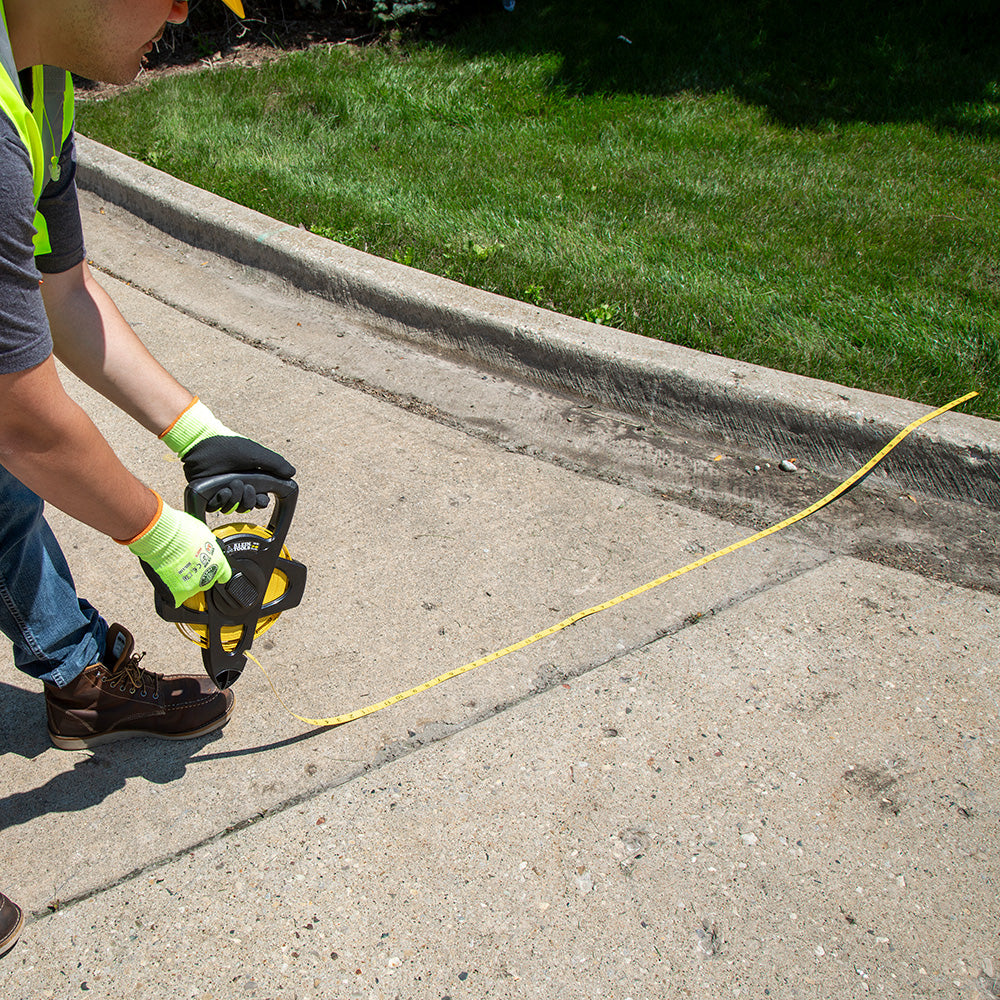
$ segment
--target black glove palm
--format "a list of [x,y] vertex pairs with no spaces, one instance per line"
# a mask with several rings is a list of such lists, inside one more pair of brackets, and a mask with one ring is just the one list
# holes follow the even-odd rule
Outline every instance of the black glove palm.
[[234,477],[224,486],[220,487],[208,503],[206,509],[211,512],[220,511],[244,513],[254,509],[267,507],[270,501],[269,494],[258,494],[253,486],[244,482],[240,475],[263,473],[279,479],[290,480],[295,476],[295,468],[275,452],[245,437],[214,434],[191,447],[183,457],[183,467],[188,482],[228,474]]

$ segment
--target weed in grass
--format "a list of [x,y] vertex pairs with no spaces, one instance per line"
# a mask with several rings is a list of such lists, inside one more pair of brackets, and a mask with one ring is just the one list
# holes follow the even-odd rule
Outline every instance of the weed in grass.
[[602,303],[595,307],[584,311],[581,318],[585,320],[599,325],[612,326],[620,325],[625,311],[617,305],[606,303]]

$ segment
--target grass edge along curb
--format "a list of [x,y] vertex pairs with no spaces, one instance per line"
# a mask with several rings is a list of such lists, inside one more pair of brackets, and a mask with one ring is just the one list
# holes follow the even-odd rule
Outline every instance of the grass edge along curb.
[[[837,476],[857,466],[882,442],[928,410],[920,404],[716,356],[568,317],[373,256],[278,221],[179,180],[82,136],[78,136],[78,186],[181,241],[277,276],[298,288],[360,313],[385,334],[458,357],[541,386],[579,396],[646,421],[679,424],[776,458],[793,455],[803,464]],[[1000,422],[950,412],[929,431],[910,437],[881,472],[901,488],[1000,510]]]

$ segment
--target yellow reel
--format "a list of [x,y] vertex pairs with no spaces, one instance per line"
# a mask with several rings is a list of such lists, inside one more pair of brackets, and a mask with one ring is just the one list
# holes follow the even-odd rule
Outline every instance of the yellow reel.
[[[211,530],[220,540],[239,534],[252,534],[264,538],[272,537],[265,527],[256,524],[232,523],[215,527]],[[289,582],[286,574],[279,569],[275,569],[268,583],[263,604],[267,605],[280,597],[287,591]],[[209,643],[207,626],[182,622],[176,622],[178,630],[185,638],[204,648],[208,648]],[[240,640],[243,630],[241,626],[224,627],[220,630],[223,648],[231,652]],[[254,631],[255,639],[271,628],[280,616],[279,612],[259,618]],[[184,602],[183,606],[201,614],[206,611],[206,601],[204,593],[199,593]],[[283,546],[280,552],[281,558],[291,559],[287,547]]]

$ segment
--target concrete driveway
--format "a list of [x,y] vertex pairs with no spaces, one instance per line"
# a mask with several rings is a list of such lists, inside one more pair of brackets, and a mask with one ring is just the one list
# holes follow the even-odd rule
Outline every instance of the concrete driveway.
[[[137,740],[70,754],[48,746],[41,692],[6,660],[0,679],[0,887],[29,913],[20,944],[0,963],[0,995],[17,1000],[51,997],[262,998],[749,997],[990,997],[1000,992],[997,711],[1000,694],[997,510],[878,477],[799,525],[353,724],[316,729],[288,714],[252,663],[236,686],[237,712],[223,732],[182,745]],[[612,406],[401,339],[283,280],[174,240],[91,195],[85,200],[89,253],[116,301],[156,355],[230,425],[282,451],[298,468],[301,497],[288,548],[310,568],[306,599],[254,647],[287,706],[303,717],[330,717],[404,691],[732,543],[824,495],[836,472],[696,427],[640,419]],[[200,671],[200,651],[154,615],[148,584],[129,553],[53,511],[81,592],[133,631],[151,669]],[[67,382],[134,472],[177,502],[183,485],[180,466],[158,442],[67,376]],[[992,424],[942,417],[958,437],[995,434]]]

